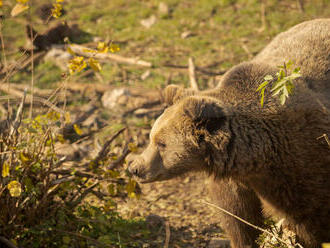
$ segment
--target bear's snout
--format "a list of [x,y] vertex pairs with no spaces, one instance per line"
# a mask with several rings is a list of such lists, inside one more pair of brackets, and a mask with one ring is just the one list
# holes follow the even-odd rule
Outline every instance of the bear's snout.
[[131,159],[130,157],[127,163],[128,165],[128,171],[133,175],[138,177],[142,177],[144,176],[140,173],[143,171],[142,166],[144,164],[144,160],[142,158],[136,157],[132,157]]

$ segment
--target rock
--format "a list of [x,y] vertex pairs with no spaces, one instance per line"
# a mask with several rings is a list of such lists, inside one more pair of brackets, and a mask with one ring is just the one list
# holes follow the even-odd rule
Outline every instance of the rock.
[[112,109],[124,104],[127,103],[128,100],[130,96],[131,95],[129,90],[125,88],[119,88],[113,90],[107,91],[104,93],[101,99],[102,103],[105,108],[109,108]]
[[170,11],[169,12],[169,8],[167,4],[163,2],[160,2],[158,8],[158,12],[160,15],[165,17],[168,16]]
[[192,36],[194,36],[194,34],[190,31],[185,31],[181,33],[181,38],[184,39],[188,38]]
[[230,241],[228,240],[223,239],[219,239],[215,238],[216,239],[211,239],[209,243],[208,248],[230,248]]
[[156,23],[156,19],[157,20],[155,15],[151,15],[153,16],[148,17],[150,18],[144,19],[140,21],[141,25],[147,28],[149,28]]

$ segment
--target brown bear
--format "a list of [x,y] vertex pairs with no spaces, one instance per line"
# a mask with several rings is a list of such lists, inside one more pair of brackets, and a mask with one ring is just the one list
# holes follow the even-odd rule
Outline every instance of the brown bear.
[[[252,60],[236,66],[229,70],[215,89],[199,92],[184,89],[177,86],[168,86],[165,91],[165,98],[169,106],[154,124],[150,134],[150,143],[141,155],[128,162],[130,171],[141,183],[146,183],[169,179],[193,171],[207,171],[212,179],[210,190],[214,200],[217,205],[254,224],[262,226],[264,215],[285,218],[288,225],[297,235],[299,243],[306,247],[320,247],[321,242],[330,242],[330,148],[325,139],[320,137],[324,135],[330,136],[330,19],[319,19],[302,23],[280,34],[262,51]],[[294,66],[301,68],[301,77],[294,80],[294,92],[284,105],[266,88],[264,108],[260,106],[260,98],[256,90],[266,75],[275,75],[278,70],[278,66],[290,60],[294,61]],[[226,215],[221,215],[221,224],[231,240],[232,247],[255,247],[258,231]]]

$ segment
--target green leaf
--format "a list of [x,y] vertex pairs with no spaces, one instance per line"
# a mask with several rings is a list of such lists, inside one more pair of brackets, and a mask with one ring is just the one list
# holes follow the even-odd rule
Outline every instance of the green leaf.
[[286,98],[284,94],[280,95],[280,101],[281,105],[284,105],[286,100]]
[[269,81],[273,80],[273,76],[271,75],[266,75],[264,78],[264,80]]
[[269,83],[270,82],[266,81],[261,84],[259,86],[256,91],[256,92],[259,91],[268,85]]
[[287,69],[290,69],[293,64],[292,60],[290,60],[285,64]]
[[278,81],[279,81],[285,77],[285,73],[284,70],[280,70],[278,74]]
[[300,73],[300,67],[296,67],[293,71],[293,73]]
[[261,97],[260,102],[262,108],[263,108],[264,100],[264,93],[265,89],[261,89],[263,90],[260,92]]
[[282,91],[282,87],[278,87],[278,89],[277,87],[275,91],[274,89],[272,96],[276,96],[277,95]]

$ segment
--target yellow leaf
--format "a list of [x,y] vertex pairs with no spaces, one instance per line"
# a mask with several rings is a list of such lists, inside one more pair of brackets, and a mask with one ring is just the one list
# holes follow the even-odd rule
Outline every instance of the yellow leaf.
[[101,66],[99,62],[93,58],[89,58],[89,64],[92,69],[97,72],[101,71]]
[[56,0],[57,3],[61,3],[65,0]]
[[66,112],[64,116],[65,122],[67,124],[71,123],[71,117],[69,112]]
[[110,44],[110,50],[113,54],[114,53],[118,51],[120,51],[120,47],[118,45],[114,44]]
[[3,5],[3,4],[2,0],[0,0],[0,7],[4,6]]
[[133,152],[137,152],[137,145],[134,143],[130,143],[128,144],[128,148],[131,152],[135,153]]
[[136,183],[137,182],[131,179],[129,179],[129,181],[126,186],[126,190],[128,194],[129,197],[134,198],[136,195],[134,191],[135,191]]
[[67,51],[73,56],[75,56],[75,54],[73,50],[69,47],[68,46]]
[[24,153],[25,152],[21,152],[20,155],[20,159],[24,165],[25,164],[26,164],[30,162],[31,160],[30,156],[29,155]]
[[11,16],[15,17],[16,16],[29,8],[29,6],[19,3],[17,3],[14,7],[11,12]]
[[97,48],[98,52],[101,53],[107,53],[109,48],[105,42],[99,42]]
[[18,197],[20,196],[22,191],[21,186],[21,184],[17,181],[11,181],[7,186],[8,189],[11,196],[14,197]]
[[3,162],[2,173],[2,177],[6,177],[10,175],[9,168],[9,164],[5,162],[4,164]]
[[330,243],[323,243],[322,246],[322,248],[330,248]]
[[25,4],[30,0],[16,0],[16,2],[23,4]]
[[78,135],[82,135],[83,132],[82,131],[77,124],[74,124],[73,127],[75,131]]
[[65,143],[65,140],[63,135],[61,134],[57,134],[57,140],[61,143],[63,143],[61,144]]
[[68,65],[70,73],[70,74],[74,74],[75,72],[79,72],[84,69],[87,65],[85,61],[84,62],[84,57],[80,56],[76,56],[78,57],[75,57],[69,61],[69,65]]
[[52,11],[52,16],[56,18],[59,18],[62,14],[62,5],[58,3],[54,3],[56,4],[53,4],[53,7],[51,11]]

